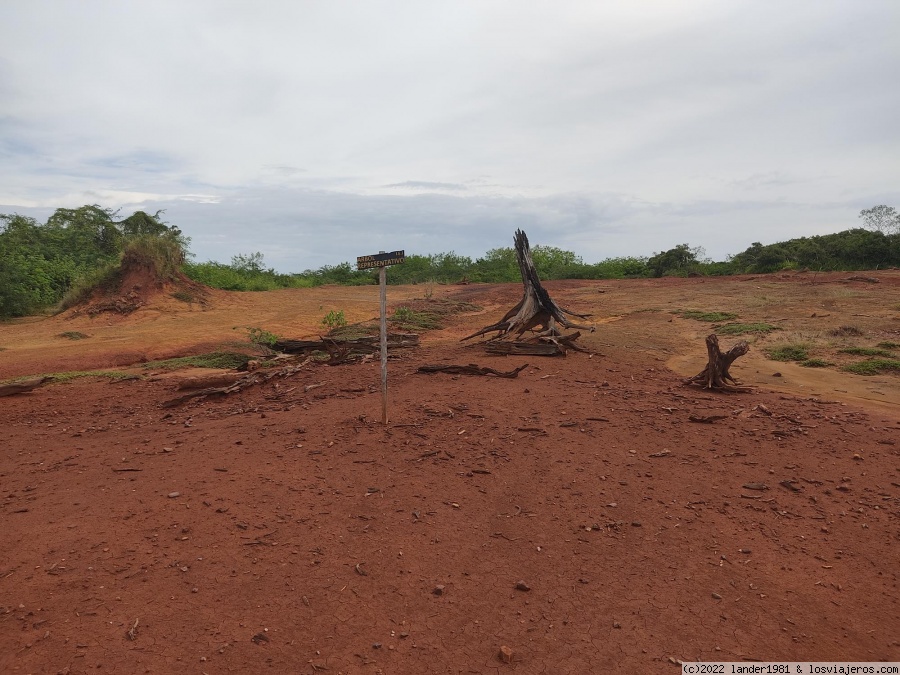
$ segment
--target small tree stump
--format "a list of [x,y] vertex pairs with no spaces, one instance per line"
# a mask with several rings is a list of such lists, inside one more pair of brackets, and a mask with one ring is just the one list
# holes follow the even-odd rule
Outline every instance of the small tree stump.
[[715,334],[711,334],[706,339],[708,354],[708,363],[704,370],[687,380],[688,384],[699,384],[705,389],[713,389],[729,391],[737,391],[746,390],[746,388],[736,387],[737,381],[729,374],[729,369],[733,362],[739,357],[746,354],[750,348],[746,341],[740,341],[724,354],[720,350],[718,339]]

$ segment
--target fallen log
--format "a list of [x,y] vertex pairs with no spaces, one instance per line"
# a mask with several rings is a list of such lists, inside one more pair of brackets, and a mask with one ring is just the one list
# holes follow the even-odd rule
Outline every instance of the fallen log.
[[503,372],[487,367],[480,367],[476,364],[462,365],[424,365],[419,367],[417,372],[422,373],[429,373],[444,372],[454,374],[464,374],[485,376],[492,375],[503,378],[516,378],[521,371],[528,367],[527,363],[508,372]]
[[737,385],[737,381],[729,374],[729,368],[737,358],[749,352],[749,344],[745,341],[741,341],[736,344],[727,352],[723,354],[720,349],[717,336],[713,333],[705,339],[708,353],[708,362],[704,370],[687,380],[686,384],[699,384],[705,389],[714,389],[724,391],[748,391],[746,387],[731,386]]
[[175,389],[180,390],[192,390],[205,388],[209,388],[230,386],[240,379],[246,376],[244,373],[221,373],[219,374],[194,377],[190,377],[180,381]]
[[587,350],[575,344],[575,340],[580,337],[580,331],[566,335],[546,335],[535,337],[525,340],[511,342],[507,341],[488,341],[484,343],[487,353],[506,355],[528,355],[565,356],[568,349],[587,353]]
[[13,383],[0,385],[0,397],[14,395],[29,392],[41,386],[54,378],[47,376],[33,378]]
[[245,375],[230,385],[217,387],[211,387],[202,389],[198,389],[161,403],[161,407],[172,407],[180,404],[197,397],[213,395],[223,395],[233,393],[258,382],[258,375],[254,373],[255,374]]
[[[380,336],[363,336],[355,338],[334,338],[324,337],[319,340],[298,340],[286,339],[276,341],[272,346],[272,350],[290,354],[300,354],[319,351],[345,350],[365,354],[378,352],[380,348]],[[388,349],[414,347],[419,345],[419,335],[414,333],[388,333]]]
[[523,355],[546,356],[565,356],[565,352],[558,344],[550,343],[516,342],[487,342],[485,345],[485,351],[492,354],[503,355]]
[[231,384],[222,386],[210,387],[195,390],[160,403],[162,408],[171,407],[178,405],[194,398],[216,395],[226,395],[240,391],[251,386],[269,381],[276,378],[284,378],[295,374],[305,367],[311,359],[307,358],[301,363],[275,371],[257,371],[242,375]]

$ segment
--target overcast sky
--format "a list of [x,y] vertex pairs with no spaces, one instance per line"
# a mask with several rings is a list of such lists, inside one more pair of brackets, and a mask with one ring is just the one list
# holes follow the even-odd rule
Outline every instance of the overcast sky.
[[337,263],[382,250],[406,249],[407,253],[455,252],[474,257],[511,243],[516,227],[526,230],[532,242],[576,251],[587,263],[622,255],[643,256],[687,242],[719,260],[751,245],[857,227],[859,210],[883,203],[900,208],[900,0],[844,0],[596,0],[561,2],[358,1],[96,0],[3,0],[0,4],[0,213],[16,212],[44,219],[56,208],[94,204],[131,211],[165,209],[165,219],[190,236],[197,259],[228,262],[233,254],[262,251],[268,264],[286,273]]

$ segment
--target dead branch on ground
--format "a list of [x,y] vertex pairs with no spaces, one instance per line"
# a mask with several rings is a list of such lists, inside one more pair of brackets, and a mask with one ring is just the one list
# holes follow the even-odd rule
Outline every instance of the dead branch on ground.
[[521,371],[528,367],[527,363],[508,372],[503,372],[487,367],[480,367],[476,364],[462,365],[424,365],[419,367],[417,372],[422,373],[429,373],[444,372],[454,374],[460,374],[479,375],[483,376],[492,375],[503,378],[516,378]]
[[309,357],[301,363],[283,368],[275,371],[258,371],[244,375],[230,384],[222,386],[204,388],[195,390],[166,401],[162,403],[161,407],[173,407],[194,398],[216,395],[226,395],[237,392],[260,383],[264,383],[276,378],[285,378],[293,375],[300,371],[311,361]]
[[47,376],[43,376],[13,383],[4,384],[0,385],[0,397],[14,395],[29,392],[41,386],[54,378]]

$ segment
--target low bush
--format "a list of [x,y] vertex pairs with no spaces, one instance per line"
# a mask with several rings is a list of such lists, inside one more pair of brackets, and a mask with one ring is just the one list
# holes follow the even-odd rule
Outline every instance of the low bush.
[[246,354],[235,352],[214,352],[200,355],[180,357],[143,363],[142,368],[149,370],[176,370],[188,367],[193,367],[217,369],[237,369],[246,365],[253,357]]
[[346,326],[347,322],[343,310],[337,310],[339,311],[330,310],[321,321],[321,325],[330,329],[338,328]]
[[860,375],[876,375],[885,372],[900,372],[900,360],[892,359],[872,359],[855,363],[844,366],[843,370]]
[[887,350],[878,348],[855,347],[851,347],[838,350],[838,353],[842,353],[854,355],[865,356],[884,357],[889,358],[893,357],[893,353]]
[[768,333],[779,329],[778,327],[765,323],[733,323],[726,324],[716,327],[716,333],[724,335],[739,335],[751,333]]
[[697,310],[677,310],[674,313],[688,319],[711,322],[716,322],[727,321],[738,318],[738,314],[734,313],[714,311],[708,312]]
[[766,354],[771,360],[782,361],[805,361],[809,359],[807,348],[805,345],[797,344],[784,344],[764,350]]
[[822,368],[827,367],[833,365],[833,364],[822,359],[818,358],[810,358],[800,362],[799,365],[803,367],[814,368]]

